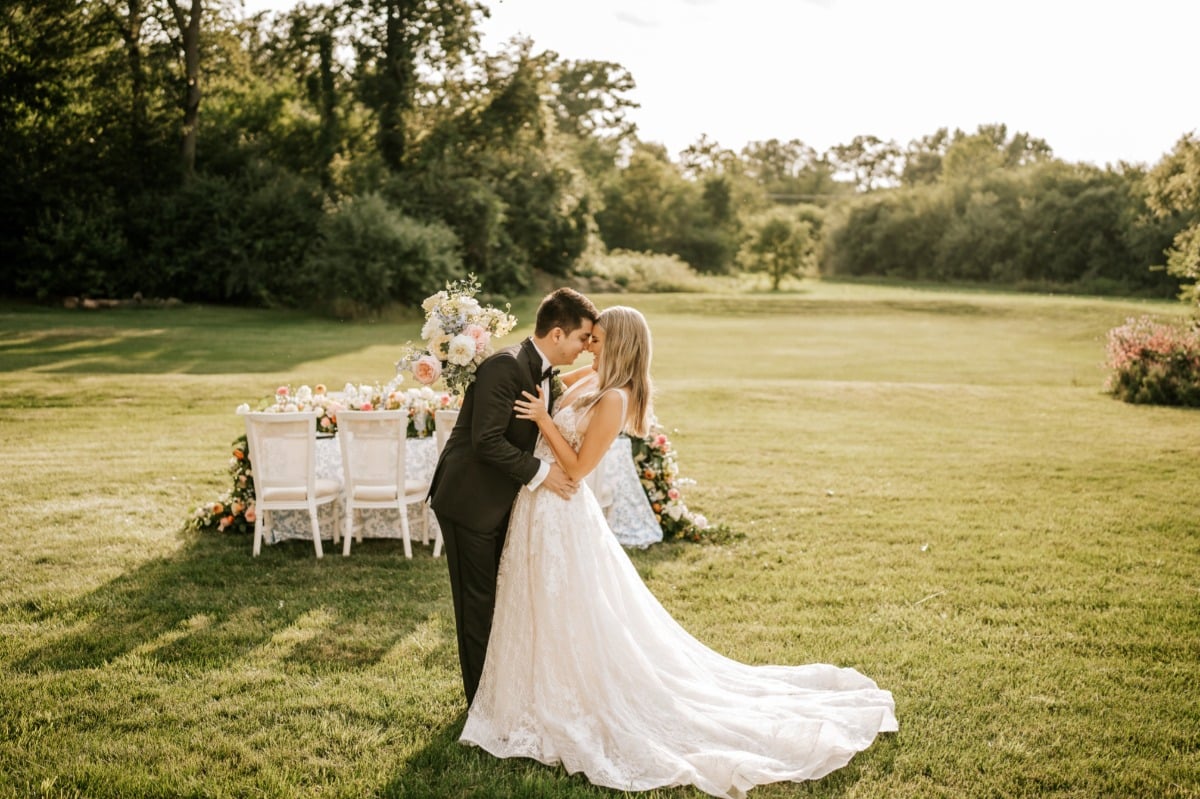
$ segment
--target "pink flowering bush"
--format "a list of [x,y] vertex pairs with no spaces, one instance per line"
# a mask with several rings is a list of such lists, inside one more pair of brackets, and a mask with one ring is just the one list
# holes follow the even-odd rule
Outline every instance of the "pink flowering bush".
[[1132,403],[1200,407],[1200,324],[1194,321],[1190,323],[1165,323],[1143,316],[1137,319],[1129,318],[1125,324],[1109,331],[1107,343],[1107,366],[1111,371],[1105,388],[1116,397]]

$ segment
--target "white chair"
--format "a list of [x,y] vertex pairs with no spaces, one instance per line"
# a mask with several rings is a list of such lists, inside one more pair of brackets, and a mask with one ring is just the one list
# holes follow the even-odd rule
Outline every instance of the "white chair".
[[[429,486],[428,482],[407,480],[405,463],[408,419],[407,411],[357,411],[341,410],[337,414],[338,432],[345,484],[345,522],[343,555],[349,556],[354,532],[354,513],[356,509],[392,508],[399,512],[405,557],[412,557],[407,505],[424,502]],[[428,510],[423,508],[424,524],[428,528]],[[356,539],[362,541],[361,530]]]
[[252,555],[259,555],[265,534],[270,530],[268,514],[276,510],[307,510],[310,516],[315,553],[319,559],[323,555],[316,507],[336,501],[342,486],[335,480],[318,477],[316,473],[315,442],[317,412],[278,413],[270,412],[245,412],[244,416],[250,457],[254,476],[256,517]]
[[[439,459],[446,443],[457,421],[460,411],[456,410],[437,410],[435,414],[436,453]],[[439,526],[437,532],[433,552],[433,557],[438,557],[442,551],[443,545],[442,533]]]

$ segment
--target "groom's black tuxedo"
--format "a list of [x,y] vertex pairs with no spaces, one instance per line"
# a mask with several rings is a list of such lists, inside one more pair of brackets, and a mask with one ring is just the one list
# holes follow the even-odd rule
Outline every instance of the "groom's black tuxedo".
[[514,417],[513,404],[526,391],[535,395],[541,381],[542,359],[528,338],[522,344],[499,351],[479,365],[475,380],[466,392],[458,420],[442,452],[431,483],[430,500],[442,531],[450,574],[461,666],[468,704],[473,699],[482,671],[495,601],[496,578],[511,508],[519,490],[537,475],[541,462],[532,455],[538,432],[535,422]]

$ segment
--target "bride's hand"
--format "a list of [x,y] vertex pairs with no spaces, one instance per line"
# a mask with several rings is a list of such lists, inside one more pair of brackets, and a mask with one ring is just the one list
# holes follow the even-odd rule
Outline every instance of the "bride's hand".
[[525,399],[517,399],[514,404],[514,410],[517,418],[531,420],[540,426],[551,421],[550,417],[543,399],[540,386],[536,396],[526,391],[521,392]]

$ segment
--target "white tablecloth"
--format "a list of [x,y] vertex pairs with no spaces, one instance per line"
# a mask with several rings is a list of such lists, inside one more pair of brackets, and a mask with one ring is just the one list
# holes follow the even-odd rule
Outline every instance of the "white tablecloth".
[[[405,449],[406,477],[411,480],[427,481],[432,477],[437,457],[436,443],[433,437],[407,439]],[[402,536],[398,511],[386,509],[364,509],[356,513],[356,534],[359,530],[364,538],[398,538]],[[270,516],[271,530],[267,543],[296,539],[312,540],[311,526],[307,511],[273,511]],[[317,473],[319,477],[343,481],[341,453],[337,438],[318,438],[316,445]],[[343,502],[339,499],[318,508],[318,522],[322,539],[332,539],[336,530],[339,538],[343,533],[345,511]],[[413,504],[407,507],[411,541],[421,542],[426,504]],[[429,544],[435,540],[438,522],[429,511]]]
[[629,438],[623,435],[617,437],[601,462],[589,477],[588,482],[604,510],[610,527],[618,541],[625,547],[643,548],[661,541],[663,536],[661,527],[656,520],[650,504],[642,487],[636,465],[632,458],[632,444]]
[[[624,436],[618,436],[588,482],[604,509],[615,536],[623,546],[643,548],[662,540],[662,532],[643,489],[632,456],[631,440]],[[406,466],[408,479],[427,481],[432,477],[438,455],[434,437],[406,439]],[[271,529],[265,541],[269,544],[284,540],[312,539],[310,522],[306,511],[272,511],[270,517]],[[401,538],[398,510],[369,509],[357,512],[356,527],[364,538]],[[316,443],[317,472],[320,477],[343,481],[340,447],[336,438],[319,438]],[[340,500],[318,507],[318,521],[322,539],[332,539],[335,531],[341,537],[344,525],[344,505]],[[413,542],[421,542],[426,508],[424,504],[408,505],[410,537]],[[436,539],[437,522],[431,510],[428,514],[430,545]]]

